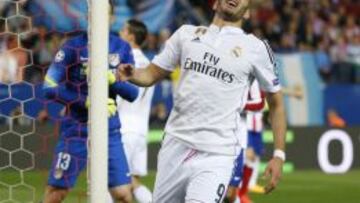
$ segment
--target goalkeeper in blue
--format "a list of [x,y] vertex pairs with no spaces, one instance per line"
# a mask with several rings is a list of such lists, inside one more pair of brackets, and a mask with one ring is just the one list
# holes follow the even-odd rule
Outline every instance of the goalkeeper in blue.
[[[44,203],[55,203],[62,202],[70,190],[74,185],[81,171],[85,168],[87,160],[88,112],[89,105],[87,101],[88,91],[87,76],[88,50],[87,46],[88,42],[87,34],[86,33],[68,40],[57,53],[46,75],[45,79],[44,90],[46,98],[59,102],[65,105],[66,113],[60,120],[61,124],[59,139],[55,151],[54,159],[50,171],[44,199]],[[115,202],[120,202],[129,203],[132,201],[130,185],[131,181],[128,167],[120,136],[120,122],[116,107],[115,99],[117,95],[128,101],[133,101],[137,98],[138,92],[137,87],[125,82],[116,81],[114,72],[120,63],[134,63],[130,46],[126,42],[114,35],[110,34],[109,43],[109,68],[108,72],[109,88],[108,108],[109,120],[109,143],[108,150],[109,156],[108,161],[109,165],[108,172],[109,181],[108,184],[109,190]]]

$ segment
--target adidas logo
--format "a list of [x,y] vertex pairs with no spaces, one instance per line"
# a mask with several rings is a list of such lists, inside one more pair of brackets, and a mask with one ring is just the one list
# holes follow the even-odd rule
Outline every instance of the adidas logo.
[[190,41],[195,42],[200,42],[200,38],[198,37],[197,37],[192,40]]

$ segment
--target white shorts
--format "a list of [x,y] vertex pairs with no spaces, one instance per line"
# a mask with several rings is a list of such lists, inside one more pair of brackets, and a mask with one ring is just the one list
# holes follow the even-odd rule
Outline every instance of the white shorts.
[[153,196],[153,203],[221,203],[225,195],[232,173],[236,156],[229,156],[203,152],[192,149],[180,141],[173,137],[169,136],[165,136],[161,149],[158,156],[158,166]]
[[147,170],[147,143],[146,136],[137,134],[126,133],[122,135],[122,140],[125,152],[129,167],[130,174],[133,175],[142,176],[146,176],[148,171]]

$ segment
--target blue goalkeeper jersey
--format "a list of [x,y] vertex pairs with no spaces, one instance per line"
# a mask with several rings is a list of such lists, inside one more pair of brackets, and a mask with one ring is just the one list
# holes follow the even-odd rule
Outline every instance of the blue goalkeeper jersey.
[[[86,136],[87,134],[88,108],[85,105],[86,99],[88,95],[87,71],[88,65],[88,38],[86,32],[65,42],[56,55],[46,74],[44,85],[45,98],[54,100],[65,105],[66,111],[65,115],[61,120],[61,132],[65,131],[79,135]],[[134,64],[134,61],[130,45],[115,35],[110,34],[109,39],[109,69],[115,72],[117,66],[121,63],[127,63]],[[118,81],[109,86],[109,97],[116,101],[116,94],[129,101],[134,101],[138,94],[138,88],[130,83]],[[109,132],[120,129],[121,125],[120,124],[119,116],[117,114],[109,118]]]

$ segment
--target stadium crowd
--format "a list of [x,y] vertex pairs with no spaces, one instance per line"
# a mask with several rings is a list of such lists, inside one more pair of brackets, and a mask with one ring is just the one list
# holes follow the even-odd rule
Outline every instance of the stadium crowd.
[[[269,0],[263,2],[258,9],[251,11],[252,18],[244,23],[243,27],[245,31],[253,33],[257,36],[268,41],[277,54],[290,54],[306,52],[312,54],[319,75],[325,84],[360,84],[360,3],[355,0]],[[84,31],[80,29],[75,29],[70,32],[62,32],[50,27],[32,22],[33,17],[27,6],[28,0],[0,1],[0,99],[1,103],[9,97],[8,105],[0,105],[0,124],[15,122],[22,126],[32,126],[32,120],[21,118],[23,110],[26,116],[36,117],[39,122],[48,123],[42,122],[55,117],[56,123],[58,118],[51,115],[53,110],[55,114],[63,114],[64,106],[55,102],[57,106],[50,106],[51,101],[44,100],[42,87],[45,75],[55,56],[55,63],[59,48],[67,39]],[[150,60],[163,49],[165,42],[176,28],[184,24],[208,24],[213,12],[211,8],[213,0],[178,0],[176,6],[176,14],[169,26],[148,35],[144,50],[146,55]],[[179,71],[175,71],[172,75],[166,78],[156,85],[152,105],[150,123],[152,128],[162,128],[167,119],[173,104],[172,95],[173,90],[179,77]],[[334,108],[327,111],[328,125],[334,127],[346,127],[346,122]],[[33,91],[31,101],[25,96],[17,97],[15,91],[23,91],[29,86]],[[302,86],[296,86],[300,93],[292,95],[297,99],[303,98]],[[284,94],[290,96],[288,87],[284,87]],[[35,114],[26,112],[30,109],[37,109]],[[187,6],[191,7],[191,15],[187,15]],[[137,1],[127,0],[134,7]],[[23,85],[19,85],[22,81],[27,81]],[[119,30],[111,30],[117,34]],[[9,120],[6,116],[14,117]],[[16,85],[22,88],[15,89]],[[58,81],[59,85],[64,81]],[[59,155],[61,159],[62,151]],[[15,100],[23,100],[19,102]],[[261,133],[259,137],[261,141]]]
[[[247,21],[244,26],[245,30],[251,32],[260,37],[268,40],[276,53],[285,54],[300,52],[312,52],[320,75],[326,83],[360,83],[360,1],[352,0],[271,0],[263,2],[257,10],[253,10],[251,21]],[[45,72],[58,48],[68,34],[51,31],[46,26],[34,25],[30,32],[19,35],[19,41],[16,34],[2,33],[0,37],[0,49],[2,53],[0,57],[0,79],[2,83],[10,83],[25,80],[32,83],[38,83],[42,81]],[[177,7],[177,17],[173,19],[172,28],[165,28],[149,35],[145,50],[146,55],[151,59],[160,49],[175,27],[185,23],[206,23],[212,16],[211,1],[203,0],[191,0],[187,1],[192,7],[196,18],[201,19],[196,21],[186,15],[187,11],[182,7]],[[171,103],[171,89],[173,85],[170,78],[157,86],[154,101],[155,120],[164,120],[167,116]],[[22,17],[7,21],[8,30],[14,33],[18,33],[31,28]],[[3,19],[13,15],[16,11],[9,1],[2,1],[0,5],[0,13]],[[20,12],[26,16],[31,16],[26,9],[26,5],[20,8]],[[0,26],[1,32],[5,31],[5,20],[0,20]],[[17,48],[22,47],[33,52]],[[10,53],[5,50],[12,50]],[[25,3],[27,1],[19,1]]]
[[[360,2],[355,0],[273,0],[271,1],[262,1],[259,9],[253,11],[251,20],[244,25],[244,29],[260,37],[268,40],[275,52],[280,53],[311,52],[315,54],[318,70],[325,82],[346,83],[360,83]],[[199,14],[205,16],[209,16],[211,11],[207,5],[198,1],[192,1]]]

